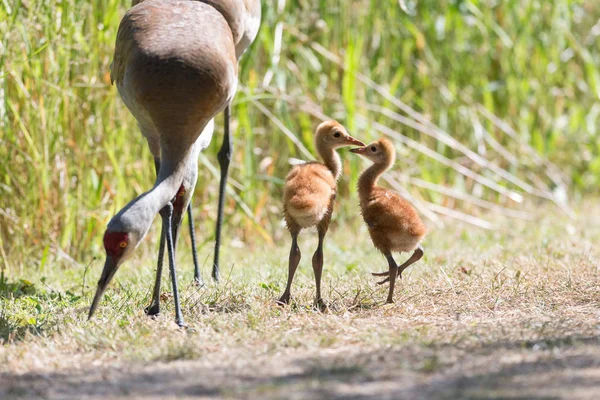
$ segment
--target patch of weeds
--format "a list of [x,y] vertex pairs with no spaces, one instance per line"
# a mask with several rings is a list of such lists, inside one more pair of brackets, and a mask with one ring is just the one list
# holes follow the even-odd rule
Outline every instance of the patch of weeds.
[[399,332],[388,337],[388,340],[386,340],[386,343],[393,345],[403,345],[409,343],[413,340],[413,336],[408,332]]
[[303,344],[301,340],[295,335],[284,335],[280,342],[281,347],[288,348],[300,348]]
[[37,318],[39,317],[29,315],[24,312],[16,314],[9,314],[5,306],[0,315],[0,342],[11,342],[23,340],[25,336],[29,333],[36,335],[40,334],[45,324],[44,318]]
[[356,364],[350,365],[343,365],[321,366],[315,366],[307,370],[305,374],[308,377],[316,377],[322,380],[344,380],[344,378],[349,378],[355,375],[361,374],[364,370],[363,366]]
[[247,324],[248,328],[254,330],[258,329],[261,325],[263,320],[262,316],[257,313],[254,311],[249,311],[246,316]]
[[189,337],[185,342],[181,343],[171,343],[162,349],[162,352],[156,356],[153,360],[158,361],[169,362],[179,360],[192,360],[201,358],[202,354],[201,350],[193,345],[193,341]]
[[565,337],[548,338],[537,340],[531,340],[523,341],[520,347],[535,350],[535,351],[574,346],[578,345],[593,344],[600,344],[600,339],[597,337],[587,337],[567,336]]
[[432,373],[438,370],[441,365],[437,356],[438,355],[434,355],[432,356],[426,357],[421,364],[419,370],[426,373]]
[[[30,281],[22,278],[11,283],[3,273],[0,277],[0,297],[3,306],[0,312],[0,341],[5,342],[22,341],[27,334],[38,335],[56,325],[57,320],[56,316],[64,309],[77,306],[82,297],[69,291],[62,292],[40,288]],[[40,281],[45,284],[45,277]]]
[[270,293],[276,293],[280,290],[279,289],[278,285],[271,283],[260,282],[259,285],[261,288],[269,292]]
[[322,335],[319,339],[319,347],[324,348],[332,347],[338,340],[336,336],[334,335],[328,334],[330,335]]
[[354,263],[347,264],[346,267],[345,266],[347,272],[351,272],[355,271],[358,267],[359,266],[358,262],[354,262]]
[[15,282],[9,282],[3,270],[0,275],[0,299],[14,299],[23,296],[28,296],[36,294],[38,290],[32,282],[28,280],[24,279],[19,279]]

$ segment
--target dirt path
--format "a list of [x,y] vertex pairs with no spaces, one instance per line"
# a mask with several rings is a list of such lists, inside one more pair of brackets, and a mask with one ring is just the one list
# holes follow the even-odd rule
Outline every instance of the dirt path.
[[594,399],[600,392],[600,339],[596,337],[582,338],[564,338],[550,341],[536,342],[501,343],[494,346],[464,349],[454,348],[393,347],[356,351],[354,347],[323,351],[319,354],[302,355],[292,352],[273,357],[264,356],[220,364],[215,359],[115,366],[92,366],[82,369],[43,373],[7,374],[0,375],[0,398],[83,399],[118,398],[122,399],[161,398],[278,398],[305,399],[328,398],[360,399],[425,398],[455,399],[460,398],[483,399],[517,398],[538,399]]

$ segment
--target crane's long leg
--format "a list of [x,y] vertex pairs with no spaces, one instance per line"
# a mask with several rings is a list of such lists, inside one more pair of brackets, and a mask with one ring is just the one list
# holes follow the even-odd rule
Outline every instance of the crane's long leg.
[[293,229],[291,232],[292,239],[292,243],[289,257],[288,278],[286,288],[283,294],[277,302],[283,304],[288,304],[290,300],[291,287],[292,283],[296,270],[301,258],[301,253],[297,241],[299,229]]
[[158,257],[156,273],[155,283],[152,295],[152,299],[150,305],[147,307],[145,309],[146,314],[151,316],[159,314],[160,308],[160,292],[162,273],[163,264],[165,247],[165,240],[166,236],[165,231],[166,227],[163,219],[162,225]]
[[[171,259],[171,253],[174,260],[175,258],[175,248],[181,223],[181,218],[178,219],[174,225],[171,215],[169,224],[168,228],[163,217],[162,224],[160,242],[157,263],[156,276],[150,305],[145,308],[146,314],[151,316],[160,314],[160,295],[162,272],[164,260],[165,244],[167,237],[166,230],[168,229],[172,235],[170,235],[172,242],[172,253],[170,249],[169,260]],[[195,249],[195,243],[193,231],[193,221],[190,225],[190,231],[192,239],[193,253],[195,265],[197,269],[197,257]],[[157,176],[160,168],[160,160],[155,159],[155,167]],[[170,202],[167,207],[171,207],[171,214],[172,214],[173,205]],[[193,219],[190,213],[190,221]],[[192,211],[189,208],[188,212]]]
[[220,279],[219,264],[219,256],[223,216],[224,200],[229,166],[232,153],[232,138],[230,134],[230,128],[229,124],[230,120],[230,107],[228,104],[224,111],[224,138],[223,143],[218,153],[218,160],[220,165],[221,171],[219,190],[218,212],[217,217],[215,237],[215,242],[214,259],[212,273],[212,277],[217,283]]
[[196,244],[194,224],[192,210],[192,202],[190,201],[187,212],[188,212],[189,229],[191,241],[192,251],[194,266],[194,283],[198,286],[203,286],[204,284],[200,271],[198,260]]
[[175,264],[172,223],[173,211],[173,205],[169,203],[160,211],[165,227],[166,241],[168,253],[170,274],[172,282],[176,319],[176,323],[181,327],[185,326],[181,311],[179,297],[178,285],[177,280]]
[[316,298],[315,303],[320,310],[324,312],[327,308],[327,305],[322,298],[321,293],[321,281],[323,265],[323,246],[324,238],[327,232],[327,227],[319,227],[318,229],[319,239],[318,246],[313,256],[312,261],[313,269],[315,277],[316,287]]
[[[160,308],[160,290],[162,274],[165,246],[165,237],[166,239],[165,230],[165,224],[163,220],[162,224],[160,241],[157,264],[155,283],[153,291],[152,298],[150,305],[147,307],[145,309],[146,314],[151,316],[159,314]],[[160,162],[158,159],[154,159],[157,177],[160,167]]]

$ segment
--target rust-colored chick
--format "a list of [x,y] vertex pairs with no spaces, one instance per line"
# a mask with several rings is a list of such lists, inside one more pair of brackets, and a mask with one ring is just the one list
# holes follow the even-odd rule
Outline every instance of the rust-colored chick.
[[[395,148],[390,140],[383,138],[363,147],[349,150],[367,158],[374,163],[362,173],[358,183],[358,188],[362,216],[368,228],[374,246],[385,255],[389,265],[389,271],[381,273],[373,273],[374,276],[387,276],[380,284],[390,281],[389,293],[386,303],[393,303],[393,295],[396,276],[401,276],[402,271],[422,257],[424,253],[420,243],[427,231],[415,209],[403,198],[394,191],[377,186],[378,179],[384,172],[390,169],[395,160]],[[407,252],[415,250],[410,258],[400,266],[397,265],[391,252]]]
[[312,261],[316,284],[316,304],[322,310],[327,308],[321,296],[321,279],[323,263],[323,241],[328,229],[332,214],[337,188],[337,181],[341,173],[342,166],[340,158],[335,150],[340,147],[355,145],[364,146],[362,142],[350,136],[342,125],[335,121],[327,121],[322,123],[317,127],[315,135],[315,144],[323,163],[311,162],[295,166],[288,175],[285,182],[283,199],[285,220],[292,238],[292,244],[289,257],[289,269],[287,286],[278,303],[289,304],[291,286],[294,275],[301,258],[301,254],[297,242],[297,237],[302,229],[317,226],[319,240],[317,249],[313,256]]

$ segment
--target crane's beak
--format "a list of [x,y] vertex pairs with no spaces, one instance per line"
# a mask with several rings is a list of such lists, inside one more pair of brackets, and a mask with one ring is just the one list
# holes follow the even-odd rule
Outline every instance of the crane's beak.
[[112,256],[107,256],[105,263],[97,288],[92,304],[90,308],[88,316],[88,320],[92,317],[98,305],[99,304],[108,285],[118,268],[118,262]]
[[365,144],[359,140],[351,136],[348,136],[346,140],[346,141],[348,145],[361,146],[365,146]]
[[364,154],[367,150],[367,145],[366,147],[363,143],[363,147],[355,148],[350,149],[350,152],[361,155],[362,154]]

